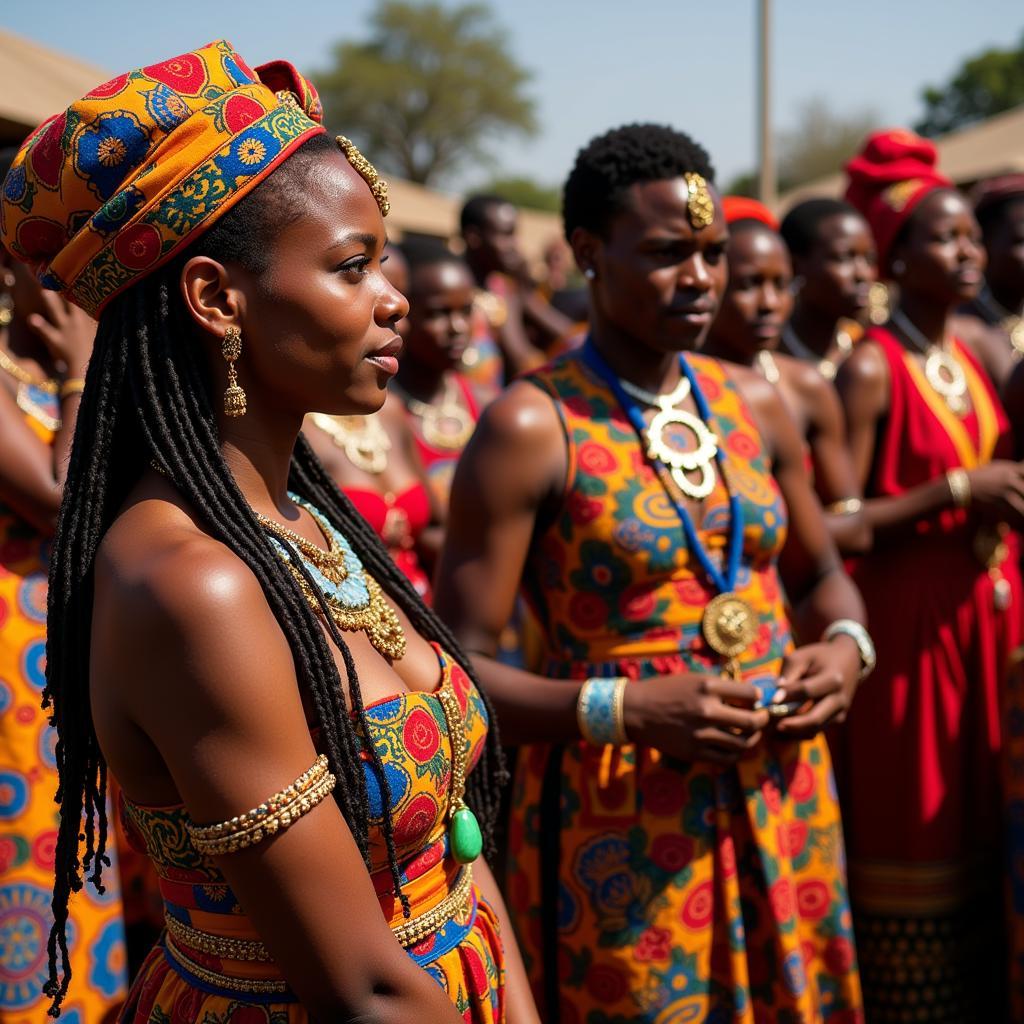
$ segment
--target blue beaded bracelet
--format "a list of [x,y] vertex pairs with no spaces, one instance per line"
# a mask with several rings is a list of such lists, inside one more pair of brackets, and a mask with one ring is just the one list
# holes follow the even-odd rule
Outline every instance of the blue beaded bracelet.
[[625,677],[591,678],[586,681],[580,691],[577,704],[577,718],[581,733],[586,741],[597,746],[603,746],[608,744],[621,745],[629,742],[624,729],[623,706],[624,693],[627,682]]

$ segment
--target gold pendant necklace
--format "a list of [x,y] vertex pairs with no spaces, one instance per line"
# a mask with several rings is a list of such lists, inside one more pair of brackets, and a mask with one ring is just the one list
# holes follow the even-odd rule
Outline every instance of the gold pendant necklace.
[[[691,388],[688,378],[682,375],[677,386],[669,395],[658,395],[640,388],[624,380],[619,380],[623,390],[632,397],[659,410],[644,431],[648,457],[668,466],[673,480],[684,494],[694,500],[703,500],[713,491],[716,478],[714,462],[718,451],[718,439],[701,418],[677,406],[689,396]],[[692,438],[679,439],[677,427],[691,433]],[[699,479],[695,481],[689,477],[690,473],[700,473]]]
[[458,387],[451,378],[446,378],[441,404],[437,406],[417,399],[401,388],[397,388],[407,409],[421,421],[421,431],[424,441],[432,447],[447,451],[462,451],[473,432],[475,424],[470,413],[459,400]]
[[310,418],[318,428],[330,437],[335,445],[343,451],[351,463],[358,468],[373,475],[379,475],[387,468],[388,454],[392,447],[392,443],[377,415],[361,416],[334,416],[314,412]]
[[899,307],[891,311],[891,319],[925,357],[924,375],[931,387],[943,400],[954,415],[961,418],[967,413],[967,381],[965,372],[956,358],[947,348],[945,341],[941,346],[930,342]]

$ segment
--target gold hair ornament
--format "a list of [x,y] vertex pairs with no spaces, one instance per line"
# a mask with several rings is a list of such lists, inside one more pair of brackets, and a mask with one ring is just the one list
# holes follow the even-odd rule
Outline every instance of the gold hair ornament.
[[688,189],[687,211],[691,223],[694,228],[699,229],[709,226],[714,218],[714,203],[706,181],[699,173],[687,173],[683,175]]
[[342,134],[335,138],[348,161],[361,177],[366,181],[383,216],[387,216],[390,210],[387,183],[379,177],[377,170],[363,155],[354,143]]

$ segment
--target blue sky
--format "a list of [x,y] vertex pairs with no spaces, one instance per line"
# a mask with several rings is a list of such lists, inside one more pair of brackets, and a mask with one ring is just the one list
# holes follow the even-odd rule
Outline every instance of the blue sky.
[[[507,29],[512,52],[534,75],[530,91],[537,101],[542,132],[532,141],[506,140],[495,148],[501,170],[556,184],[565,178],[577,150],[591,137],[616,124],[637,120],[665,121],[689,132],[710,150],[722,181],[754,165],[755,0],[491,0],[498,20]],[[799,104],[819,96],[839,111],[876,110],[887,124],[910,123],[920,114],[919,94],[924,84],[944,82],[964,57],[991,46],[1016,46],[1024,33],[1024,5],[1012,0],[774,0],[774,114],[777,127],[786,128]],[[197,7],[109,0],[4,1],[0,8],[0,25],[115,72],[177,54],[224,35],[252,64],[283,56],[308,73],[326,65],[335,40],[360,37],[375,0],[223,0]],[[463,184],[479,182],[489,171],[465,174]]]

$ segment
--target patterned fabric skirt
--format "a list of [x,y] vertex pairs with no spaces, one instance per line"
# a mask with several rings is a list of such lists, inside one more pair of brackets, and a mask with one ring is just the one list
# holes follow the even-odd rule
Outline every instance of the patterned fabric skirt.
[[767,743],[730,770],[680,762],[643,747],[532,747],[521,751],[513,802],[508,896],[545,1024],[676,1024],[688,1022],[824,1022],[846,1024],[863,1020],[852,928],[842,857],[842,836],[828,750],[823,737],[804,743]]
[[[205,966],[238,979],[238,987],[233,990],[200,977],[184,963],[182,954],[168,951],[166,936],[150,952],[134,984],[119,1020],[120,1024],[304,1024],[311,1018],[292,993],[257,995],[244,991],[247,977],[273,977],[273,967],[211,958],[191,949],[185,955],[201,973]],[[456,921],[409,951],[409,955],[427,971],[447,993],[467,1024],[500,1024],[504,1019],[504,980],[498,922],[492,908],[479,896],[466,922]]]
[[[0,506],[0,1024],[41,1024],[51,1001],[41,991],[48,977],[47,940],[53,922],[51,904],[58,811],[53,799],[58,783],[54,750],[56,735],[39,703],[45,682],[46,616],[46,543]],[[124,935],[116,854],[111,850],[112,865],[104,871],[104,895],[89,884],[71,898],[67,931],[73,980],[60,1018],[65,1024],[100,1024],[113,1018],[127,988]]]

